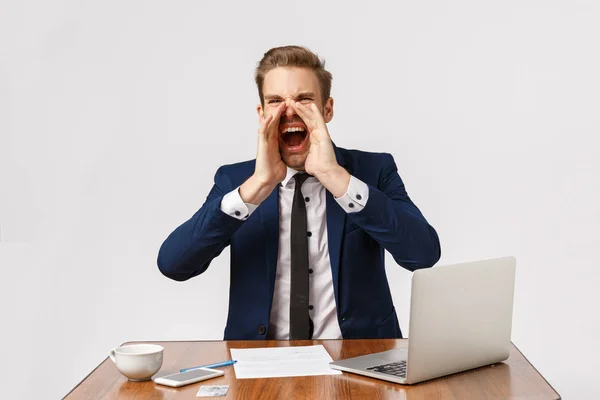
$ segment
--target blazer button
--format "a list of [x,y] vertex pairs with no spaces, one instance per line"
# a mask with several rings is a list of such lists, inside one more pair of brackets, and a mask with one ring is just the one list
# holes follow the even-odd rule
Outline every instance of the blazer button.
[[266,329],[264,325],[260,324],[262,325],[259,325],[257,331],[260,335],[264,335],[266,333]]

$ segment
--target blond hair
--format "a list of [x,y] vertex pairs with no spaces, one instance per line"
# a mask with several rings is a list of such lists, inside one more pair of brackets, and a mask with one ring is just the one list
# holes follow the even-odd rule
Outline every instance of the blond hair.
[[325,69],[325,61],[319,58],[317,54],[304,47],[298,46],[285,46],[273,48],[266,52],[256,68],[255,77],[261,103],[264,107],[263,87],[264,79],[267,73],[273,69],[279,67],[298,67],[307,68],[313,71],[316,75],[318,79],[320,87],[323,103],[330,97],[332,77],[332,74]]

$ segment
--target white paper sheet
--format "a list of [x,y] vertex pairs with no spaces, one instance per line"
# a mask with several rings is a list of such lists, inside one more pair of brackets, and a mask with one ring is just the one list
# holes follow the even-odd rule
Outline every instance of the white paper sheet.
[[315,345],[313,346],[303,346],[247,349],[230,349],[232,359],[237,360],[234,366],[236,379],[262,378],[279,377],[303,376],[324,375],[334,375],[341,374],[341,371],[329,368],[329,363],[333,360],[322,345]]

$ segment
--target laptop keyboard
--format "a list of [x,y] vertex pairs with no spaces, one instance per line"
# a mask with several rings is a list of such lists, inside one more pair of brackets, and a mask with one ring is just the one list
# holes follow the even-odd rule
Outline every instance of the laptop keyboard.
[[390,363],[376,366],[367,368],[365,369],[368,370],[378,372],[405,378],[406,376],[406,360],[403,361]]

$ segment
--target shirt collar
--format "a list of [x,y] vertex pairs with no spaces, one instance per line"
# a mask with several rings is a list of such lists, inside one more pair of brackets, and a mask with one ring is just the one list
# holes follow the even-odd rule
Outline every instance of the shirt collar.
[[[305,171],[300,171],[293,169],[286,165],[287,171],[285,179],[280,183],[285,188],[293,176],[297,173]],[[344,167],[345,165],[345,161],[340,151],[333,141],[332,144],[336,158],[337,161],[340,166]],[[347,170],[350,172],[349,168]]]
[[291,168],[288,166],[286,166],[287,170],[286,176],[282,182],[281,181],[281,186],[286,187],[289,182],[293,177],[295,174],[303,172]]

